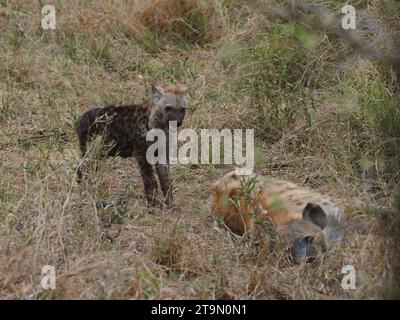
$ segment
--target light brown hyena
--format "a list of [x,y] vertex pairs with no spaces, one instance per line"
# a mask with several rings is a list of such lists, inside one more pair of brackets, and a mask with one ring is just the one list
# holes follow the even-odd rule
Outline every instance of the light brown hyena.
[[[135,157],[138,163],[143,181],[147,201],[154,206],[156,202],[156,193],[157,184],[153,167],[146,158],[147,149],[154,142],[146,140],[147,132],[152,129],[161,129],[166,134],[166,153],[167,163],[155,165],[166,204],[170,205],[172,201],[172,193],[169,175],[168,154],[168,134],[170,121],[176,121],[178,127],[182,125],[187,105],[186,97],[188,86],[178,87],[174,85],[162,86],[151,85],[150,100],[141,105],[108,106],[89,110],[83,113],[78,119],[75,128],[79,139],[82,156],[86,153],[87,142],[96,135],[102,135],[102,141],[105,148],[105,152],[108,156]],[[78,173],[78,182],[83,178],[80,167]]]
[[341,240],[341,225],[343,210],[332,198],[300,187],[290,182],[278,179],[255,175],[245,176],[238,176],[235,172],[231,172],[215,183],[212,188],[211,205],[212,213],[223,220],[226,226],[233,232],[241,235],[245,233],[258,233],[259,229],[254,227],[257,223],[269,221],[275,226],[278,237],[287,247],[295,261],[300,261],[304,259],[308,261],[312,260],[320,254],[324,252],[335,242]]

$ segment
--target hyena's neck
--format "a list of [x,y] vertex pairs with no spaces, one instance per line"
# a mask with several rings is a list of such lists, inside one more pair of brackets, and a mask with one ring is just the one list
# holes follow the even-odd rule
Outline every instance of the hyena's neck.
[[169,126],[168,122],[161,109],[153,103],[149,101],[145,103],[149,113],[148,126],[149,129],[153,129],[157,128],[162,130],[164,131],[168,131]]

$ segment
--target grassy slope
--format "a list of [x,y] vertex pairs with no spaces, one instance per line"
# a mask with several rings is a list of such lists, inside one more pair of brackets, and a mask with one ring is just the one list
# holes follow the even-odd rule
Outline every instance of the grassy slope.
[[[152,0],[145,10],[143,1],[98,1],[96,6],[82,1],[55,1],[58,16],[56,32],[43,33],[40,27],[40,7],[36,1],[2,1],[0,7],[0,298],[284,298],[385,298],[396,291],[393,275],[394,243],[382,226],[380,216],[347,210],[352,224],[344,243],[315,265],[285,266],[279,253],[258,253],[248,242],[217,227],[208,210],[208,188],[216,179],[233,168],[225,166],[173,166],[174,192],[178,210],[147,209],[141,195],[142,184],[134,161],[107,159],[82,189],[76,184],[74,175],[79,154],[73,124],[78,114],[91,106],[106,103],[139,102],[146,98],[146,87],[152,82],[190,82],[190,108],[185,127],[198,128],[256,128],[257,172],[283,177],[345,200],[365,200],[365,184],[369,189],[368,197],[378,204],[390,206],[393,193],[399,182],[398,159],[390,150],[399,132],[399,116],[393,88],[394,77],[390,70],[354,55],[344,44],[294,24],[281,21],[269,21],[263,16],[227,1],[228,6],[221,8],[213,1],[206,1],[208,6],[198,6],[196,1],[187,1],[181,12],[175,13],[162,1]],[[57,267],[57,289],[53,291],[40,290],[40,269],[46,263]],[[349,263],[357,269],[357,290],[347,292],[341,288],[341,268]],[[371,6],[372,11],[386,17],[386,22],[396,31],[398,7],[393,0],[386,5]],[[99,200],[123,198],[127,201],[104,209],[96,205]],[[186,22],[170,25],[171,16],[179,22],[184,18]],[[340,1],[331,1],[331,7],[340,7]]]

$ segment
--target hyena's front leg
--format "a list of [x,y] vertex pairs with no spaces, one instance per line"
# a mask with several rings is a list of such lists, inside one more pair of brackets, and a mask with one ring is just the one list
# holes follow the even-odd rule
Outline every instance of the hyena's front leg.
[[146,161],[139,161],[139,164],[141,176],[143,181],[145,194],[147,202],[151,205],[156,205],[156,196],[157,182],[155,176],[153,167]]
[[163,192],[165,204],[168,206],[172,205],[172,188],[169,175],[169,165],[165,164],[157,164],[156,167],[157,174],[160,182],[162,192]]

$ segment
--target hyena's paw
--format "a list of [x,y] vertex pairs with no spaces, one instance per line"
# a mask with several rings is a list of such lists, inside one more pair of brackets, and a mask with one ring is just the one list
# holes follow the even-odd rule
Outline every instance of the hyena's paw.
[[166,208],[167,206],[165,202],[161,200],[160,200],[156,197],[146,197],[147,206],[149,207],[158,208]]
[[162,206],[166,209],[170,211],[176,211],[178,210],[178,206],[176,202],[174,201],[172,197],[168,198],[163,200],[165,201],[162,202]]
[[163,204],[156,198],[150,198],[152,199],[147,198],[146,200],[148,208],[149,207],[159,207]]

